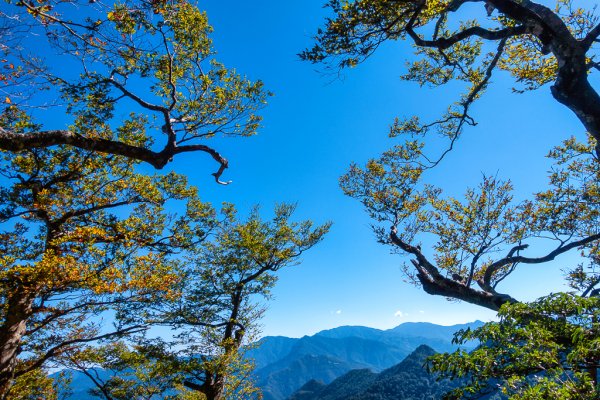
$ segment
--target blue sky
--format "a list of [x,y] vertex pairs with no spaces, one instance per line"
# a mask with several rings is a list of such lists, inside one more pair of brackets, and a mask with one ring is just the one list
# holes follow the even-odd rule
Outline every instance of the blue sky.
[[[211,160],[201,154],[183,155],[171,167],[185,173],[197,185],[204,200],[234,202],[242,211],[260,203],[266,216],[276,202],[298,202],[297,217],[311,219],[319,223],[331,221],[335,224],[324,242],[306,254],[301,265],[282,271],[263,321],[263,334],[268,335],[300,336],[340,325],[363,325],[380,328],[390,328],[406,321],[427,321],[443,324],[492,319],[494,314],[479,307],[431,296],[404,282],[400,269],[402,257],[389,254],[389,249],[376,243],[369,227],[370,222],[357,201],[343,196],[337,182],[352,161],[363,163],[394,144],[386,135],[395,117],[417,114],[425,118],[440,115],[459,93],[457,85],[433,90],[399,80],[411,50],[407,43],[386,44],[368,61],[338,77],[325,75],[315,66],[299,61],[297,53],[311,44],[311,38],[328,11],[322,8],[324,0],[229,2],[206,0],[201,3],[215,29],[213,37],[219,60],[252,79],[261,79],[274,95],[263,112],[264,120],[259,135],[248,139],[218,140],[218,147],[230,161],[230,168],[222,178],[234,181],[230,186],[216,186],[209,174],[215,167]],[[547,86],[534,93],[516,95],[511,93],[512,81],[507,75],[497,75],[492,88],[473,110],[479,125],[466,131],[454,150],[438,168],[427,176],[427,181],[440,186],[449,194],[458,196],[469,186],[477,185],[483,172],[512,179],[518,197],[525,197],[544,186],[549,165],[544,156],[551,147],[571,135],[582,137],[583,129],[572,114],[553,100]],[[526,301],[562,288],[560,267],[571,264],[570,256],[564,256],[551,266],[524,266],[499,287]]]

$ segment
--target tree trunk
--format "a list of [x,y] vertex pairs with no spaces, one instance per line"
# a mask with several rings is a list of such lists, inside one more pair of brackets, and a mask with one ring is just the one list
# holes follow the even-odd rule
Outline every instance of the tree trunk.
[[14,376],[17,363],[17,357],[20,351],[20,346],[25,333],[27,320],[31,314],[33,302],[31,296],[25,294],[21,291],[17,291],[13,296],[8,299],[8,305],[6,319],[0,328],[0,399],[6,399],[9,393]]
[[223,400],[223,395],[225,383],[222,375],[218,373],[211,377],[210,384],[206,385],[203,392],[207,400]]
[[590,134],[600,143],[600,97],[589,82],[586,61],[586,56],[584,51],[576,48],[568,52],[562,49],[566,54],[555,53],[559,65],[557,78],[551,89],[553,95],[556,100],[570,109],[578,118]]

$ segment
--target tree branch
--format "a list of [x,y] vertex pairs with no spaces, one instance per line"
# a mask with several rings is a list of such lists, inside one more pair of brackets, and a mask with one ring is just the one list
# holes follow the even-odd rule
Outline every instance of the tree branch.
[[406,243],[399,238],[395,227],[391,227],[390,238],[392,242],[403,250],[415,256],[417,260],[411,260],[418,272],[417,277],[426,293],[434,295],[438,295],[465,301],[477,305],[496,311],[506,302],[517,303],[518,301],[510,296],[505,294],[501,294],[494,291],[481,291],[465,285],[461,280],[461,282],[444,277],[434,265],[426,259],[418,247],[413,246]]
[[497,261],[488,266],[484,275],[483,282],[486,286],[491,284],[491,280],[496,272],[506,265],[515,263],[536,264],[551,261],[559,255],[564,253],[572,249],[600,240],[600,234],[595,234],[580,240],[564,245],[559,246],[554,250],[544,256],[535,258],[520,256],[513,256],[515,251],[525,249],[528,245],[522,245],[514,247],[505,258]]
[[56,145],[70,145],[81,149],[123,156],[150,164],[157,169],[161,169],[169,163],[176,154],[199,151],[209,153],[220,165],[218,171],[212,174],[219,185],[231,183],[221,181],[220,177],[228,165],[228,161],[217,151],[205,145],[189,145],[178,147],[174,144],[166,147],[158,153],[143,147],[135,146],[122,142],[99,138],[88,138],[67,130],[53,130],[33,132],[24,134],[18,134],[0,127],[0,150],[13,151],[13,152],[39,148],[50,147]]
[[475,36],[488,40],[498,40],[505,39],[510,37],[524,34],[528,31],[527,27],[522,25],[512,28],[507,28],[499,30],[490,30],[477,26],[468,28],[449,37],[443,37],[433,40],[426,40],[421,38],[414,30],[412,26],[407,25],[406,31],[413,40],[417,46],[436,48],[443,50],[447,49],[457,43],[470,37]]
[[598,38],[600,35],[600,24],[598,24],[591,30],[588,33],[585,38],[581,39],[583,44],[587,51],[590,47],[591,47]]
[[112,337],[125,335],[144,331],[148,329],[148,327],[140,325],[133,326],[121,329],[108,333],[87,338],[74,339],[65,341],[49,349],[46,353],[23,369],[15,372],[15,377],[20,376],[39,368],[49,359],[55,356],[58,352],[67,347],[72,345],[92,342]]

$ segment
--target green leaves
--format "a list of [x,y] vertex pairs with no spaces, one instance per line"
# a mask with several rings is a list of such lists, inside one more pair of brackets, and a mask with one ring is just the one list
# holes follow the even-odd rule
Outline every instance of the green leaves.
[[559,398],[564,399],[596,399],[599,395],[594,382],[600,355],[600,349],[598,345],[600,302],[598,298],[587,298],[565,293],[557,293],[528,304],[505,304],[499,312],[500,321],[488,323],[478,329],[459,332],[456,337],[458,344],[475,339],[482,345],[470,353],[463,352],[435,355],[430,361],[430,368],[446,377],[465,378],[466,384],[451,394],[457,398],[470,394],[486,393],[491,390],[499,390],[511,399]]

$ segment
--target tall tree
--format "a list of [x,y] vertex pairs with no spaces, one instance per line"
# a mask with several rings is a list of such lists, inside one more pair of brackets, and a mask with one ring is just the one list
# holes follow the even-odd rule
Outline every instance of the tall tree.
[[[206,204],[189,198],[195,196],[195,190],[189,187],[184,178],[175,174],[153,177],[138,174],[134,171],[137,162],[127,158],[60,146],[1,154],[0,169],[4,183],[0,191],[0,249],[0,398],[8,397],[15,379],[41,367],[62,353],[83,344],[110,337],[118,337],[144,329],[131,309],[148,302],[156,302],[174,295],[179,277],[179,262],[173,258],[177,251],[196,244],[210,228],[214,215]],[[18,132],[26,132],[38,128],[11,107],[2,117],[2,124]],[[138,132],[140,121],[131,120],[119,132],[123,142],[140,143]],[[179,217],[166,212],[164,207],[168,201],[187,201],[188,211]],[[100,319],[110,309],[114,322],[112,328]]]
[[[176,155],[185,152],[206,152],[220,165],[214,175],[218,182],[228,162],[218,151],[205,144],[205,140],[218,135],[233,136],[255,135],[260,118],[255,111],[262,107],[268,94],[264,92],[260,81],[252,82],[225,67],[214,59],[207,16],[192,2],[184,0],[126,0],[113,3],[45,0],[41,1],[8,1],[0,12],[3,19],[0,28],[0,50],[4,52],[2,63],[5,68],[1,75],[3,100],[5,104],[43,116],[44,124],[29,132],[18,132],[8,126],[0,126],[0,150],[15,151],[47,147],[62,144],[86,150],[119,155],[145,162],[160,170]],[[119,127],[124,127],[128,120],[120,117],[131,112],[133,120],[143,121],[139,129],[140,140],[134,143],[122,140],[118,134]],[[75,121],[74,126],[66,127],[63,121]],[[49,51],[39,52],[46,45]]]
[[240,357],[240,348],[255,336],[258,321],[262,313],[256,302],[261,297],[268,297],[277,280],[276,272],[285,267],[297,264],[300,256],[321,241],[329,229],[330,224],[314,227],[312,221],[290,222],[295,206],[283,204],[276,206],[272,220],[262,221],[257,206],[246,220],[240,220],[233,205],[225,204],[222,211],[223,218],[212,238],[202,244],[194,260],[183,302],[166,318],[177,328],[183,329],[179,340],[192,344],[188,350],[205,355],[202,366],[184,384],[189,388],[200,391],[209,400],[247,398],[248,394],[244,379],[239,379],[240,372],[244,376],[246,367]]
[[[129,310],[137,304],[159,301],[174,295],[173,289],[180,278],[179,265],[173,256],[178,250],[193,245],[190,238],[200,239],[211,223],[211,208],[193,198],[196,193],[176,173],[154,178],[135,173],[136,163],[145,162],[160,170],[178,153],[199,151],[207,153],[220,164],[214,175],[217,183],[228,164],[224,156],[202,142],[214,136],[249,136],[255,134],[260,118],[256,113],[267,97],[260,82],[252,82],[215,61],[206,14],[188,1],[124,1],[109,5],[99,2],[52,1],[7,1],[0,11],[0,49],[3,53],[0,80],[4,107],[0,116],[1,183],[1,229],[0,293],[2,321],[0,328],[0,399],[9,396],[11,387],[66,351],[72,351],[79,345],[146,329]],[[187,213],[178,217],[165,212],[165,202],[189,199]],[[98,318],[110,309],[115,322],[111,329]]]
[[[172,341],[161,339],[140,340],[131,350],[125,345],[87,351],[99,355],[89,360],[85,353],[68,358],[69,365],[83,371],[96,383],[98,396],[110,400],[144,397],[166,393],[176,388],[180,391],[176,398],[204,398],[208,400],[247,399],[258,394],[250,376],[252,362],[244,357],[243,347],[255,339],[262,310],[259,300],[270,297],[270,292],[277,280],[277,273],[280,269],[297,264],[300,256],[321,241],[331,224],[314,227],[311,221],[295,222],[290,221],[295,208],[291,205],[278,205],[271,220],[263,221],[255,207],[246,220],[240,220],[232,204],[224,204],[219,221],[208,238],[190,251],[185,277],[180,281],[181,295],[169,303],[149,304],[156,323],[174,328],[175,335]],[[109,380],[102,380],[91,371],[95,364],[116,372]]]
[[[477,353],[438,357],[435,367],[453,377],[471,374],[475,381],[458,392],[460,396],[478,394],[491,383],[500,385],[515,399],[552,398],[597,398],[598,353],[585,347],[597,348],[597,298],[599,294],[598,249],[599,240],[600,98],[589,78],[600,68],[597,62],[600,25],[596,6],[574,0],[557,0],[553,8],[528,0],[332,0],[327,4],[335,14],[316,35],[316,46],[303,52],[300,57],[336,68],[353,67],[371,55],[385,41],[408,40],[414,45],[416,55],[403,79],[415,81],[422,85],[440,86],[450,82],[463,82],[466,92],[439,119],[426,123],[416,116],[393,123],[390,136],[405,136],[406,141],[363,166],[353,165],[340,181],[345,193],[361,201],[375,222],[374,228],[379,241],[412,258],[404,271],[428,293],[462,300],[501,312],[502,322],[460,335],[459,340],[480,339],[484,343]],[[463,199],[443,198],[441,190],[421,182],[428,169],[438,166],[467,126],[477,124],[471,113],[473,104],[483,96],[497,70],[508,71],[521,86],[514,91],[534,90],[549,85],[552,96],[572,111],[590,135],[589,143],[579,143],[571,137],[548,154],[555,161],[548,190],[534,194],[532,201],[514,202],[511,183],[494,177],[485,177],[479,187],[467,190]],[[531,305],[522,304],[509,292],[498,287],[521,264],[544,264],[565,253],[579,250],[583,263],[566,272],[575,292],[570,296],[546,297]],[[448,141],[448,147],[437,155],[429,154],[422,139],[434,132]],[[533,256],[529,246],[539,247],[542,256]],[[432,249],[422,248],[422,243],[432,243]]]
[[[360,200],[374,219],[391,227],[375,226],[379,240],[412,257],[412,267],[405,269],[428,293],[456,298],[496,310],[504,303],[516,301],[511,295],[497,291],[496,286],[520,264],[546,262],[567,251],[580,248],[589,256],[600,235],[595,227],[597,196],[596,188],[600,112],[598,95],[591,85],[588,76],[598,68],[595,61],[600,28],[594,7],[581,8],[572,0],[557,1],[555,10],[528,0],[447,1],[435,0],[402,1],[374,0],[341,1],[333,0],[327,4],[335,14],[318,33],[315,46],[301,54],[302,58],[340,68],[354,66],[372,54],[386,40],[410,40],[416,48],[417,60],[411,63],[404,79],[435,86],[458,80],[465,83],[466,93],[438,120],[425,124],[417,117],[395,121],[390,136],[404,135],[407,141],[368,163],[364,169],[354,165],[341,180],[342,187],[347,194]],[[439,164],[467,125],[474,125],[475,121],[470,112],[473,103],[484,94],[494,73],[499,69],[508,71],[525,86],[521,90],[533,90],[550,83],[552,95],[572,110],[593,138],[587,146],[570,140],[550,154],[558,163],[558,169],[551,177],[551,190],[537,194],[535,200],[518,205],[512,202],[510,183],[487,176],[478,189],[468,189],[464,200],[442,198],[440,190],[420,183],[423,172]],[[557,242],[553,250],[540,257],[526,256],[527,239],[547,237]],[[420,138],[432,131],[449,140],[449,147],[436,157],[429,154]],[[420,236],[429,232],[438,238],[432,259],[419,244]]]

